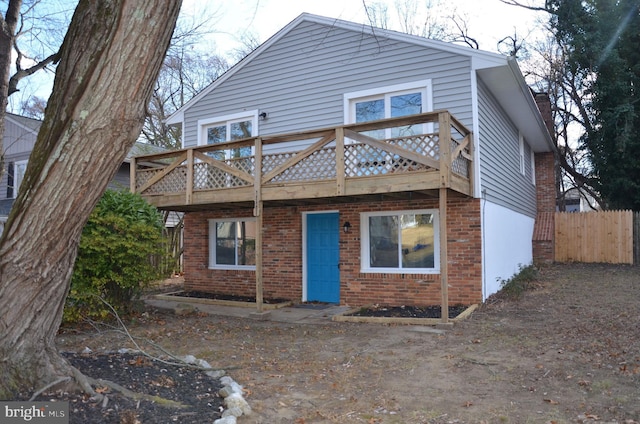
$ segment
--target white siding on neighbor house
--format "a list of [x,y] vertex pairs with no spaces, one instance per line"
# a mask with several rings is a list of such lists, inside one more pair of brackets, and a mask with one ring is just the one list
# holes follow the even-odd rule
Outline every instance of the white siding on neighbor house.
[[255,57],[185,111],[185,148],[197,144],[198,120],[253,110],[268,113],[267,119],[259,122],[259,135],[279,134],[342,125],[344,121],[343,94],[351,92],[425,80],[432,80],[433,109],[448,109],[467,126],[471,127],[472,114],[471,99],[471,62],[469,57],[354,31],[304,21]]
[[481,82],[478,83],[479,125],[478,135],[480,148],[480,174],[482,197],[493,203],[530,217],[536,217],[536,189],[533,182],[531,160],[532,151],[525,139],[524,158],[525,174],[521,173],[520,163],[521,159],[520,150],[520,134],[503,110]]
[[482,216],[483,256],[483,300],[500,289],[501,281],[508,279],[518,272],[520,267],[530,265],[533,259],[532,246],[532,237],[535,219],[486,200],[482,198],[481,203]]
[[[37,132],[33,127],[39,122],[22,117],[14,117],[9,113],[5,118],[5,131],[3,140],[5,152],[5,171],[9,169],[9,164],[28,160],[36,140],[37,136]],[[0,200],[7,199],[7,172],[4,172],[0,180]],[[31,126],[23,125],[22,120],[27,120]]]

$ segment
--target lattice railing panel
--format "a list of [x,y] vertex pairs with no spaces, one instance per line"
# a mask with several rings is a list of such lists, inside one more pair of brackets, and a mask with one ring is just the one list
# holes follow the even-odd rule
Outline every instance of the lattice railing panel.
[[[460,154],[457,158],[452,158],[452,172],[464,177],[469,178],[470,161],[466,158]],[[457,149],[460,143],[455,140],[451,140],[451,149],[452,153]],[[467,154],[471,154],[468,147],[462,150]]]
[[[389,173],[402,173],[428,170],[430,167],[370,145],[361,143],[354,143],[345,145],[345,174],[350,177],[359,176],[368,176],[383,175]],[[437,136],[432,134],[420,135],[395,138],[386,140],[387,143],[431,158],[437,160],[439,155]]]
[[388,143],[431,158],[437,160],[439,159],[439,138],[437,134],[425,134],[421,135],[417,135],[394,138],[386,140]]
[[351,144],[346,146],[345,157],[345,175],[350,177],[359,176],[368,176],[383,175],[389,173],[402,173],[430,169],[427,166],[385,151],[365,144]]
[[[175,168],[161,179],[146,190],[145,190],[144,194],[157,194],[183,192],[186,190],[186,181],[187,169],[185,165],[182,165]],[[158,170],[150,171],[146,170],[137,174],[136,183],[137,187],[140,187],[157,174],[162,172],[163,168]]]
[[[194,189],[198,190],[228,188],[241,187],[253,185],[253,181],[247,181],[210,164],[205,162],[199,162],[194,165]],[[225,163],[230,166],[242,171],[253,176],[254,166],[254,157],[245,157],[236,159],[226,160]]]
[[137,191],[144,185],[152,178],[159,173],[162,172],[162,169],[146,169],[142,170],[137,170],[136,175],[135,187]]
[[[336,157],[335,148],[331,147],[318,150],[296,164],[287,168],[270,180],[269,182],[291,182],[336,179]],[[285,162],[296,155],[295,153],[282,153],[278,154],[265,155],[263,158],[263,174],[267,174],[278,167],[282,166]]]

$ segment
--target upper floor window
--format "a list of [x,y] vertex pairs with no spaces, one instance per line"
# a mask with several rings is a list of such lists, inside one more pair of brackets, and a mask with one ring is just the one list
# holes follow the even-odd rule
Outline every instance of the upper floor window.
[[[414,83],[402,84],[344,94],[345,110],[345,123],[355,123],[406,116],[426,112],[432,110],[431,89],[431,82],[427,80]],[[424,125],[412,125],[382,130],[371,131],[367,134],[377,138],[391,138],[428,132]]]
[[7,176],[7,198],[17,198],[18,190],[21,184],[25,174],[28,160],[19,161],[8,163]]
[[[220,143],[249,138],[257,135],[257,117],[258,111],[230,115],[198,121],[198,125],[200,129],[198,143],[200,145],[204,145]],[[250,156],[253,150],[249,147],[244,147],[240,148],[212,152],[211,156],[221,160]]]
[[362,262],[361,267],[363,272],[404,273],[434,273],[439,271],[439,257],[438,214],[436,210],[419,210],[414,211],[380,212],[361,214],[361,254]]

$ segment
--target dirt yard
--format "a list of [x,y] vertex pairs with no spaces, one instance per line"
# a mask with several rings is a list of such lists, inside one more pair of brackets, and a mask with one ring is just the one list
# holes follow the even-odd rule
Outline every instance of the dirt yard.
[[[640,269],[626,266],[584,265],[556,265],[542,270],[538,286],[517,301],[496,300],[481,307],[468,319],[442,335],[427,327],[339,323],[320,325],[297,325],[200,315],[180,316],[152,313],[128,324],[132,333],[149,339],[178,354],[193,354],[216,366],[239,367],[228,373],[246,389],[245,396],[255,412],[239,419],[239,424],[322,423],[586,423],[595,422],[640,423]],[[58,339],[60,350],[76,350],[88,347],[96,351],[132,346],[122,337],[110,332],[62,332]]]

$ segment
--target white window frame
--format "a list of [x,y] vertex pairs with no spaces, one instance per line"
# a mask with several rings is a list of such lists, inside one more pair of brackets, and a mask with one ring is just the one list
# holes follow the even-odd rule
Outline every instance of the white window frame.
[[347,124],[355,123],[355,104],[359,101],[364,101],[384,98],[385,102],[385,118],[390,118],[390,97],[410,93],[420,92],[422,96],[422,113],[433,110],[432,89],[431,78],[419,81],[379,87],[343,94],[344,112],[344,123]]
[[[368,273],[408,274],[440,274],[440,246],[439,223],[439,213],[438,209],[422,209],[420,210],[407,210],[376,212],[364,212],[360,214],[360,222],[361,232],[360,236],[361,244],[361,273]],[[434,268],[402,268],[400,264],[399,268],[370,267],[370,258],[369,217],[376,216],[383,216],[404,215],[407,214],[413,215],[422,214],[429,214],[433,215],[434,240]]]
[[[13,165],[13,189],[12,191],[14,200],[17,197],[19,188],[23,180],[26,169],[28,165],[28,160],[22,160],[18,161],[15,161]],[[23,172],[20,175],[18,172],[19,167],[21,167],[24,166]]]
[[[240,218],[223,218],[209,219],[209,234],[208,238],[209,248],[209,269],[241,270],[256,270],[256,265],[242,265],[216,264],[216,250],[217,246],[216,239],[216,224],[220,222],[256,222],[256,218],[250,217],[242,217]],[[236,247],[236,252],[237,250],[237,244]],[[237,263],[237,256],[236,261]]]
[[[259,120],[258,118],[259,110],[255,110],[220,116],[198,120],[197,124],[198,126],[198,132],[197,145],[202,146],[207,145],[207,130],[209,127],[226,125],[227,129],[227,138],[230,134],[230,125],[234,123],[246,121],[251,121],[251,136],[254,137],[258,135],[258,124]],[[252,148],[252,155],[253,153],[253,146]]]
[[531,182],[535,187],[536,183],[536,179],[535,164],[535,152],[532,150],[530,150],[531,173]]
[[525,142],[523,134],[519,134],[519,172],[523,175],[527,174],[526,173],[525,164]]

